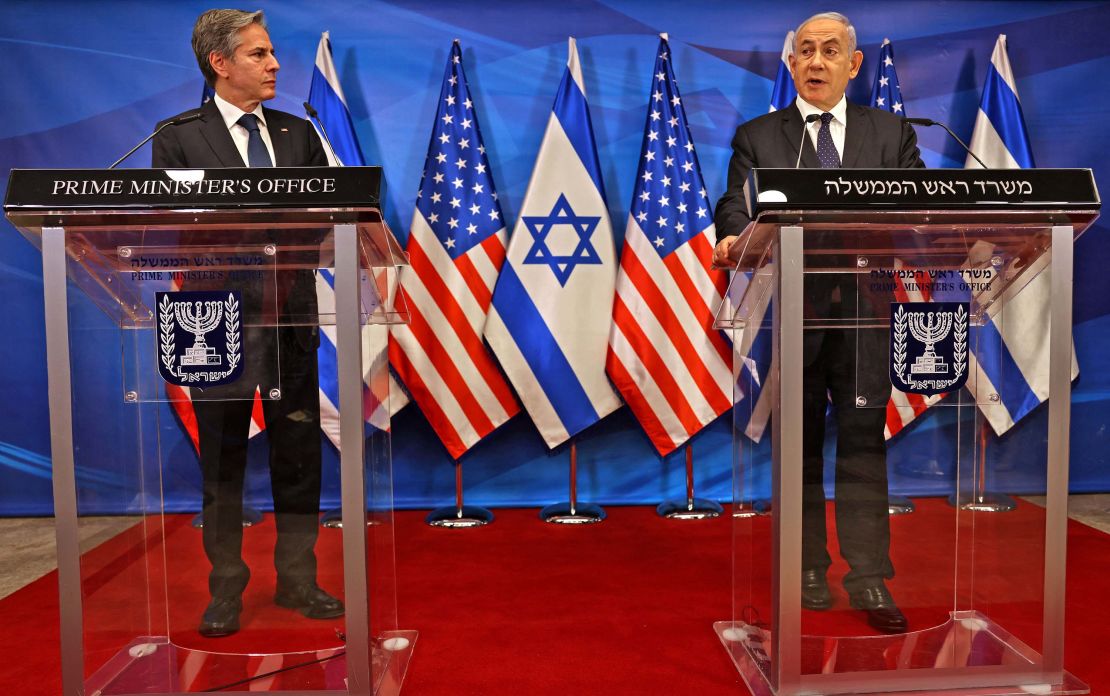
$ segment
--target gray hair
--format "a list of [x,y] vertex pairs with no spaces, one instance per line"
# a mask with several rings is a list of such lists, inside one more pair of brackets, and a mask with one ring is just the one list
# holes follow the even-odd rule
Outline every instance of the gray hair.
[[797,38],[803,28],[809,23],[820,20],[830,20],[838,22],[846,27],[848,38],[848,53],[851,54],[856,50],[857,44],[857,39],[855,27],[851,23],[849,19],[843,14],[835,12],[822,12],[814,15],[805,20],[799,25],[795,31],[795,37],[792,52],[796,53],[797,47]]
[[249,12],[231,9],[214,9],[205,12],[196,20],[192,36],[192,47],[200,69],[208,85],[214,89],[217,76],[209,61],[209,55],[214,52],[231,60],[242,40],[240,31],[251,24],[258,24],[265,29],[267,25],[262,11]]

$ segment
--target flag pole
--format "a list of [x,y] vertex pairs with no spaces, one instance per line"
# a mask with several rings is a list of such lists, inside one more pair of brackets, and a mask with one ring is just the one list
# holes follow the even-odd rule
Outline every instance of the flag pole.
[[556,524],[591,524],[600,522],[606,518],[606,514],[603,508],[598,505],[590,503],[579,503],[577,499],[577,447],[576,438],[572,437],[570,441],[569,452],[569,501],[551,504],[541,509],[539,516],[543,521]]
[[948,497],[948,504],[963,510],[977,512],[1007,512],[1016,509],[1017,505],[1015,500],[1007,494],[987,492],[986,461],[986,453],[990,432],[990,425],[986,418],[982,418],[973,492],[970,498],[961,497],[958,490]]
[[467,528],[487,525],[494,520],[494,515],[490,510],[484,507],[464,504],[462,465],[459,460],[455,460],[455,505],[436,508],[429,513],[425,520],[428,525],[436,527],[457,528]]
[[657,506],[657,513],[661,516],[669,519],[684,520],[693,520],[713,518],[718,517],[723,511],[722,506],[715,501],[695,497],[694,484],[693,451],[692,445],[689,441],[685,444],[686,480],[686,499],[682,501],[666,501]]

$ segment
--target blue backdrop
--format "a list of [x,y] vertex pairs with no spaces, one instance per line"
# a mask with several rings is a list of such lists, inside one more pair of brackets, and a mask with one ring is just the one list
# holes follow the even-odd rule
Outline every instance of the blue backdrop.
[[[282,68],[274,107],[297,113],[306,97],[320,31],[331,30],[335,60],[367,161],[385,165],[386,218],[402,239],[408,227],[450,40],[458,37],[506,220],[515,221],[566,56],[566,36],[578,38],[611,215],[620,243],[637,165],[657,32],[669,32],[675,67],[711,199],[723,192],[731,136],[738,123],[766,112],[784,35],[802,18],[823,8],[807,3],[632,0],[588,0],[444,3],[427,0],[316,3],[275,1],[253,3],[265,10]],[[188,44],[192,24],[207,2],[24,2],[8,0],[0,6],[0,186],[11,167],[105,167],[165,117],[198,104],[202,82]],[[854,20],[866,59],[849,97],[866,102],[881,40],[893,40],[907,114],[945,121],[968,140],[995,38],[1005,32],[1036,159],[1041,167],[1093,167],[1102,191],[1110,191],[1110,96],[1105,87],[1110,68],[1110,4],[1090,2],[930,2],[853,2],[838,7]],[[7,337],[0,345],[0,514],[49,514],[51,503],[40,255],[5,222],[0,223],[0,322]],[[1106,425],[1110,419],[1110,372],[1102,350],[1110,335],[1106,223],[1100,223],[1077,244],[1075,335],[1082,373],[1073,397],[1072,491],[1110,490]],[[623,408],[580,438],[580,497],[606,503],[654,502],[683,494],[682,452],[662,462],[627,411]],[[547,451],[525,415],[520,415],[480,444],[464,459],[468,501],[489,505],[538,505],[566,497],[566,450]],[[450,503],[454,491],[451,462],[415,406],[396,417],[393,449],[397,506],[420,507]],[[729,427],[720,420],[695,439],[699,495],[730,498]],[[198,507],[199,475],[191,448],[175,429],[165,429],[167,504],[180,510]],[[951,426],[944,412],[928,415],[892,447],[896,472],[913,467],[914,441]],[[925,160],[930,167],[961,167],[965,155],[937,128],[920,133]],[[95,456],[83,474],[104,510],[125,508],[132,497],[111,475],[97,475]],[[1043,407],[996,445],[1013,454],[1040,443],[1045,421]],[[909,493],[941,492],[929,479],[895,475],[895,489]],[[1037,488],[1037,475],[1017,468],[1002,485],[1013,492]],[[92,416],[79,421],[80,437],[121,429]],[[265,497],[265,468],[255,455],[254,494]],[[329,497],[335,499],[334,453],[326,446]],[[147,166],[150,150],[143,148],[129,166]],[[116,457],[110,442],[98,456]]]

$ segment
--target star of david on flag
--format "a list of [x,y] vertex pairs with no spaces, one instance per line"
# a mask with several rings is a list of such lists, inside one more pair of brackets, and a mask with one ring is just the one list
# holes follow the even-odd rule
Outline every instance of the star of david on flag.
[[[571,208],[564,195],[560,195],[558,201],[547,216],[523,216],[522,220],[535,241],[523,260],[524,264],[547,264],[555,274],[561,285],[565,286],[570,274],[578,264],[602,264],[601,259],[590,240],[594,231],[601,220],[600,216],[578,216]],[[570,254],[556,254],[548,247],[548,238],[554,228],[565,225],[571,227],[579,239]]]
[[616,270],[615,250],[580,64],[574,39],[570,37],[568,60],[507,252],[507,260],[497,281],[485,336],[546,444],[552,449],[618,408],[621,403],[605,375],[605,358],[611,322]]
[[449,54],[411,227],[407,249],[411,265],[401,273],[401,290],[410,314],[410,324],[392,326],[389,361],[451,456],[456,459],[520,410],[516,399],[482,340],[494,286],[505,257],[506,230],[461,59],[461,46],[455,41]]
[[710,269],[716,235],[711,210],[671,61],[669,43],[663,34],[656,54],[638,173],[620,263],[607,361],[607,372],[661,456],[670,453],[732,406],[731,349],[723,333],[713,328],[715,308],[720,304],[727,282],[727,274]]

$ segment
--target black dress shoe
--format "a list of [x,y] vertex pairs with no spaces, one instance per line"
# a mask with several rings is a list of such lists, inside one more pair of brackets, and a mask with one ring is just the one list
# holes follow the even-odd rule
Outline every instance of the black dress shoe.
[[201,635],[207,637],[218,637],[230,635],[238,631],[240,627],[239,618],[242,608],[241,597],[214,597],[203,614],[198,630]]
[[314,583],[305,583],[284,588],[279,587],[273,599],[278,606],[297,610],[307,618],[318,619],[329,619],[344,615],[344,606],[342,602],[324,591]]
[[801,603],[804,608],[812,610],[826,610],[832,606],[832,597],[827,582],[825,572],[816,570],[803,570],[801,578]]
[[866,612],[869,625],[881,632],[890,634],[905,633],[908,627],[908,623],[903,613],[899,610],[886,586],[880,583],[879,585],[868,587],[850,594],[850,602],[852,607]]

